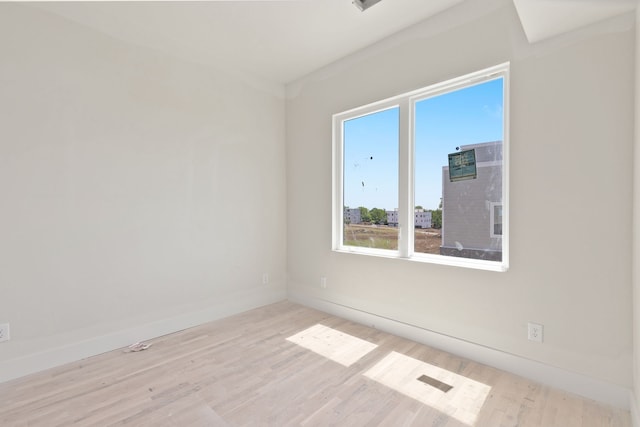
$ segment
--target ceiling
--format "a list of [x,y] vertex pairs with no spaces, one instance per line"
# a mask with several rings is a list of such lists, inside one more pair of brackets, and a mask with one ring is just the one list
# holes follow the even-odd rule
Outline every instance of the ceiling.
[[639,1],[635,0],[513,0],[529,42],[534,43],[609,18],[628,12],[634,9]]
[[[288,83],[326,65],[410,26],[466,1],[488,1],[484,0],[383,0],[362,13],[348,0],[229,0],[225,1],[59,2],[34,3],[36,7],[46,10],[126,42],[160,51],[193,62],[245,72],[275,83]],[[633,9],[637,0],[513,0],[529,42],[536,42],[556,35]]]

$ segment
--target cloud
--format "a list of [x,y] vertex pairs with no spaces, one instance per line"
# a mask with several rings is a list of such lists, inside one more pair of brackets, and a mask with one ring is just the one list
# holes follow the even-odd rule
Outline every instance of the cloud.
[[487,105],[483,105],[483,110],[490,118],[503,120],[503,109],[502,105],[498,104],[496,104],[493,108]]

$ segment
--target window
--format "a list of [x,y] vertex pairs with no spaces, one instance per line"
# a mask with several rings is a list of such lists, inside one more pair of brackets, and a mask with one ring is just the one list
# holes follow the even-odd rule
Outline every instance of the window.
[[343,223],[342,244],[348,246],[398,250],[398,227],[389,227],[389,215],[387,210],[390,206],[398,206],[398,185],[399,111],[398,106],[348,119],[342,122],[343,178],[344,211],[349,214],[349,223]]
[[333,250],[501,271],[508,269],[508,87],[509,67],[507,63],[342,113],[333,116],[334,135]]
[[502,218],[503,214],[502,203],[495,203],[495,202],[491,204],[491,237],[502,237]]

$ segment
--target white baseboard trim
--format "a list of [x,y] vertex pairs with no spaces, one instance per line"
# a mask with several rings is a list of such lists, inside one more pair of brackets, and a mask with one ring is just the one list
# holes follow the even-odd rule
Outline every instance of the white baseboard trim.
[[638,398],[637,394],[633,390],[630,393],[630,405],[631,427],[640,427],[640,410]]
[[204,309],[164,319],[123,330],[50,349],[18,358],[0,362],[0,383],[8,381],[93,356],[121,348],[137,341],[147,341],[168,334],[176,332],[276,302],[286,300],[286,291],[262,288],[228,296],[223,298],[214,305]]
[[[288,294],[288,300],[365,325],[374,325],[377,329],[427,345],[490,366],[569,392],[623,409],[630,410],[630,390],[624,387],[548,365],[540,362],[504,352],[477,344],[441,334],[422,328],[335,303],[330,301],[319,299],[296,291],[290,287]],[[635,423],[633,427],[640,427]]]

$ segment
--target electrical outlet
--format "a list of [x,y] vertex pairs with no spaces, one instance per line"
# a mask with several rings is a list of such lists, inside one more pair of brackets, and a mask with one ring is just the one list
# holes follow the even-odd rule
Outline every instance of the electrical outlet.
[[10,324],[6,323],[4,324],[0,324],[0,342],[8,341],[10,338],[10,334],[9,325]]
[[529,322],[528,325],[528,338],[529,340],[541,343],[543,342],[543,325],[538,324]]
[[262,281],[263,285],[265,285],[269,283],[269,274],[267,273],[263,273]]
[[327,281],[326,277],[322,276],[324,277],[320,277],[320,287],[324,289],[328,288],[327,287]]

